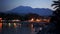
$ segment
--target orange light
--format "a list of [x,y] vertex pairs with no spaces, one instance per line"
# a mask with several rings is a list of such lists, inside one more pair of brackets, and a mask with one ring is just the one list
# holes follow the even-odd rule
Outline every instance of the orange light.
[[2,27],[2,23],[0,23],[0,30]]
[[0,18],[0,30],[2,27],[2,18]]
[[48,19],[47,22],[50,22],[50,19]]
[[0,18],[0,23],[2,23],[2,18]]
[[16,28],[16,23],[14,23],[14,27]]
[[40,19],[36,19],[37,23],[38,22],[42,21]]
[[33,17],[31,20],[27,20],[30,22],[34,22],[34,21]]

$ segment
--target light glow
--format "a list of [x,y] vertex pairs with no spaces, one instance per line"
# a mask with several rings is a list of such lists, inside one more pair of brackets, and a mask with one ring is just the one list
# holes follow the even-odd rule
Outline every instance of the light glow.
[[0,23],[0,30],[2,27],[2,23]]
[[30,21],[34,21],[33,17]]
[[17,21],[17,22],[21,20],[12,20],[13,22],[16,21]]
[[14,23],[14,27],[16,27],[16,23]]
[[9,27],[11,26],[11,23],[8,23]]
[[42,21],[40,19],[36,19],[37,23],[38,22]]
[[30,22],[34,22],[34,21],[33,17],[32,19],[28,20]]

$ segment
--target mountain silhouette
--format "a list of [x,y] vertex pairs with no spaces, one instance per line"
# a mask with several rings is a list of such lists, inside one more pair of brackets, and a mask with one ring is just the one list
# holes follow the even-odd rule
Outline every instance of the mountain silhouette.
[[23,13],[23,15],[29,13],[35,13],[42,16],[47,16],[52,15],[53,11],[51,9],[45,8],[34,8],[27,6],[21,6],[17,7],[7,12],[9,13],[13,13],[22,15]]

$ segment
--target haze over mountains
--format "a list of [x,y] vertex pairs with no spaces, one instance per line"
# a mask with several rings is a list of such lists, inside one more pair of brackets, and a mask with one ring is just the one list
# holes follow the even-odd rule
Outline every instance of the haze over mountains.
[[47,16],[52,15],[53,11],[51,9],[45,8],[34,8],[27,6],[21,6],[17,7],[9,11],[5,12],[6,13],[13,13],[17,14],[22,15],[29,13],[35,13],[42,16]]

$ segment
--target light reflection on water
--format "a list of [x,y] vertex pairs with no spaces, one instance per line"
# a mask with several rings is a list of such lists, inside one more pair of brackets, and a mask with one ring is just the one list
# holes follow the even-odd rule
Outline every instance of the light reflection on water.
[[[10,24],[9,26],[6,26],[6,24],[3,26],[3,34],[36,34],[39,30],[42,30],[42,28],[39,27],[33,27],[33,24],[29,24],[28,26],[27,24],[20,24],[20,23],[9,23]],[[15,24],[13,25],[13,24]],[[12,25],[11,24],[12,24]],[[10,26],[11,25],[11,26]]]
[[0,30],[2,27],[2,23],[0,23]]
[[0,34],[2,34],[2,23],[0,23]]

